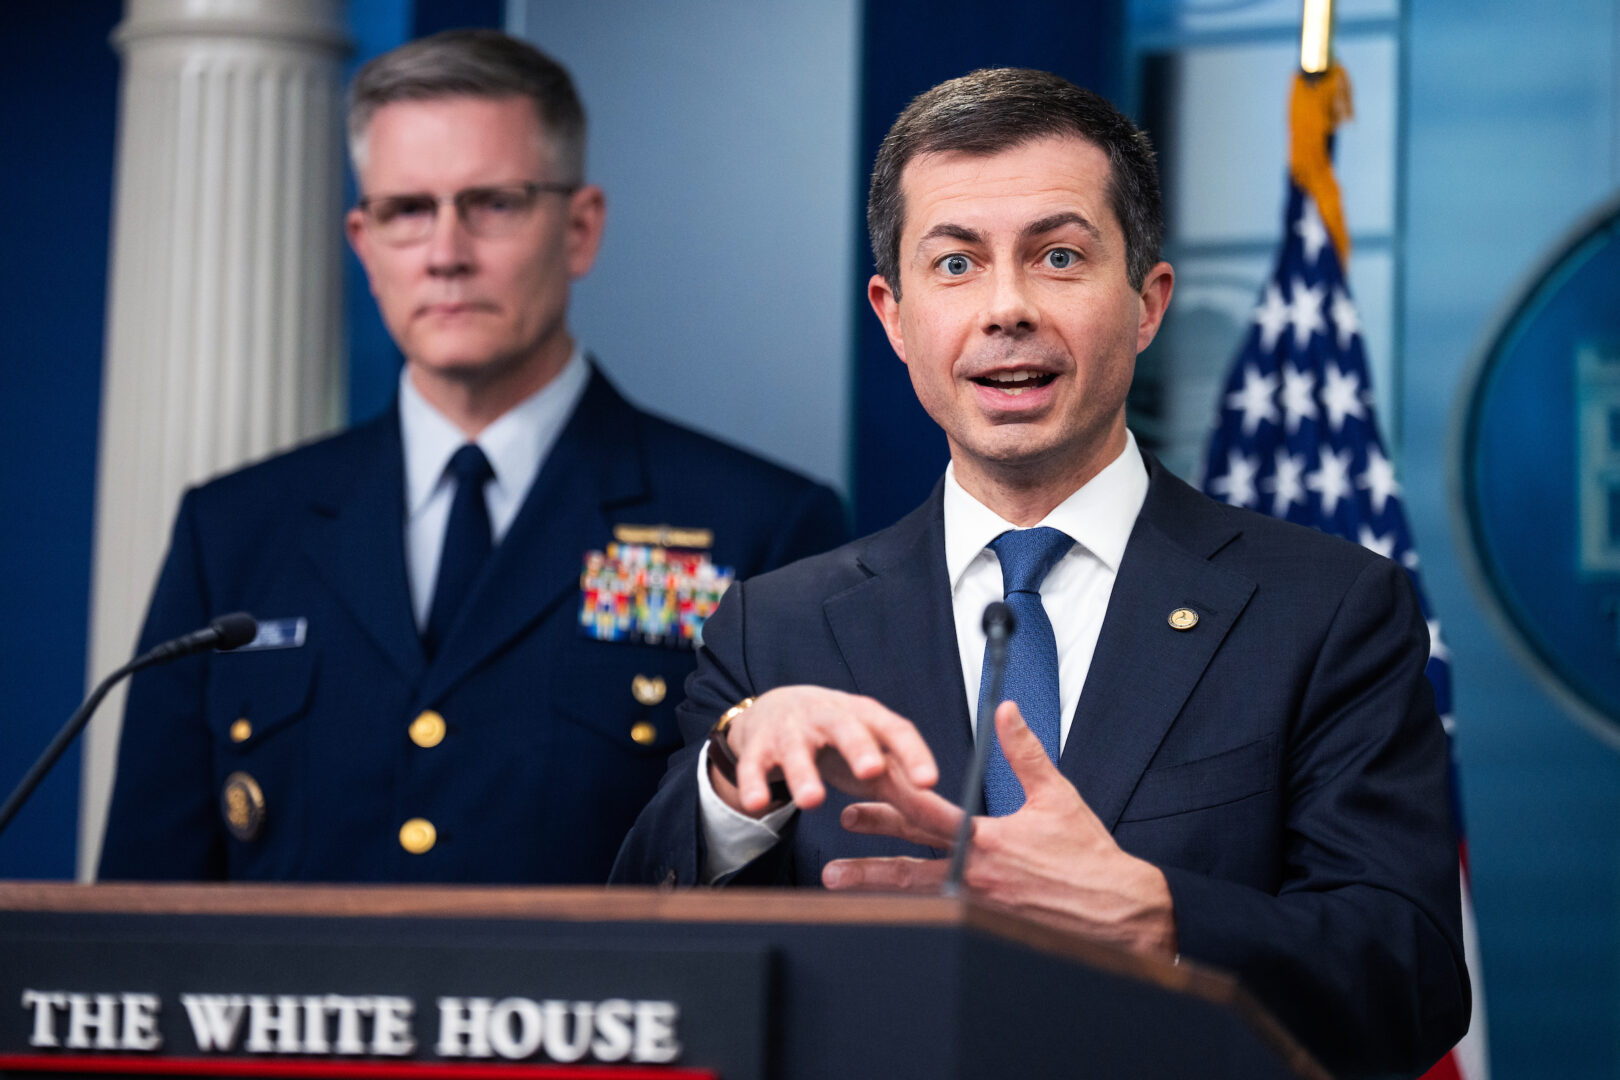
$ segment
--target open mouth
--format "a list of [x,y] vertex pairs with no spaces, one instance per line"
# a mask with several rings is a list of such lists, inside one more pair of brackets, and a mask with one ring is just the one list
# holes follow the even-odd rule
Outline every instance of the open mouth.
[[1029,390],[1047,386],[1057,377],[1055,373],[1026,370],[1018,370],[995,373],[970,380],[981,386],[998,390],[1011,396],[1018,396]]

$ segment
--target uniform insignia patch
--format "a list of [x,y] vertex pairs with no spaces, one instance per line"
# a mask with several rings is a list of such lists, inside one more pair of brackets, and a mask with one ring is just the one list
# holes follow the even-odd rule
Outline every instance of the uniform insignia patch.
[[262,830],[266,814],[265,799],[261,788],[251,775],[243,771],[235,771],[227,777],[221,795],[221,812],[230,833],[239,841],[249,842],[257,838]]
[[608,544],[605,551],[587,551],[580,579],[582,598],[578,625],[586,636],[606,641],[624,641],[691,649],[701,643],[701,627],[735,577],[733,568],[716,566],[704,552],[658,545],[617,542]]

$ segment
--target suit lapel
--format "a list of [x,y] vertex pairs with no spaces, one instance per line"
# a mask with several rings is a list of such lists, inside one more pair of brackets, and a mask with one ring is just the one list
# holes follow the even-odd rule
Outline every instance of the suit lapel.
[[428,673],[421,697],[426,701],[441,697],[491,655],[563,603],[577,601],[582,560],[587,546],[609,530],[605,509],[647,497],[637,416],[599,372],[593,371],[583,397],[548,456],[514,522],[477,580]]
[[407,681],[415,681],[425,663],[410,602],[404,547],[404,466],[397,406],[391,406],[379,417],[354,429],[351,436],[356,445],[345,472],[332,474],[332,481],[343,486],[324,490],[311,500],[311,526],[303,534],[304,549],[321,577],[360,626]]
[[918,726],[934,755],[941,774],[938,789],[947,799],[956,799],[972,754],[972,742],[944,552],[942,483],[925,504],[889,529],[873,536],[859,556],[870,578],[825,600],[824,612],[858,692],[878,699]]
[[[1073,782],[1107,828],[1112,829],[1162,740],[1211,659],[1254,591],[1254,582],[1213,564],[1209,558],[1239,534],[1231,519],[1148,457],[1151,487],[1124,554],[1078,709],[1060,760],[1060,770]],[[1178,630],[1169,624],[1170,613],[1188,607],[1199,617],[1192,629]]]

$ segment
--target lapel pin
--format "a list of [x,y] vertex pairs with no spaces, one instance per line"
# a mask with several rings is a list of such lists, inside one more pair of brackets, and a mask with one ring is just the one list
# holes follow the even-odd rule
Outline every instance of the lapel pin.
[[1195,627],[1199,620],[1199,616],[1193,609],[1186,607],[1181,607],[1172,611],[1168,617],[1168,623],[1174,629],[1180,631],[1186,631]]

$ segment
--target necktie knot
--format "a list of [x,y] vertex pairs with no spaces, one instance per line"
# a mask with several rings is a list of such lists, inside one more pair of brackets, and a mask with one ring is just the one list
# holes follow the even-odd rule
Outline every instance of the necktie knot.
[[1048,527],[1005,531],[988,545],[997,555],[1002,570],[1005,594],[1010,597],[1015,591],[1038,594],[1045,577],[1074,543],[1073,539],[1059,530]]
[[469,485],[477,485],[481,486],[493,477],[493,470],[486,456],[476,443],[467,443],[460,447],[452,456],[446,469],[455,479],[459,489]]

